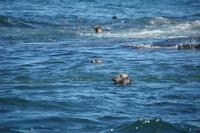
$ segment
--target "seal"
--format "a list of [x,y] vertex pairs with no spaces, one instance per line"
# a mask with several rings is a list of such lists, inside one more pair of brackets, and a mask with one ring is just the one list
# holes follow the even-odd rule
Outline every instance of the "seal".
[[94,28],[96,33],[101,33],[102,32],[102,28],[98,25],[97,25],[92,28]]
[[116,77],[112,78],[112,82],[113,81],[117,84],[127,85],[132,83],[130,82],[132,81],[129,77],[127,73],[120,73],[122,74],[118,74]]
[[117,16],[113,16],[113,20],[118,18],[117,17]]
[[91,63],[96,64],[102,64],[104,62],[100,59],[96,58],[97,59],[93,59],[91,62]]

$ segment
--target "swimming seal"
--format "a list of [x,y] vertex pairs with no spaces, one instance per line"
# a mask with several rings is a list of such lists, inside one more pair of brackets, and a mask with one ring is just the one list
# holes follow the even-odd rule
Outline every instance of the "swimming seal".
[[117,84],[127,85],[132,83],[130,82],[132,81],[129,77],[127,73],[123,73],[119,74],[111,80],[113,81]]
[[117,19],[117,16],[113,16],[113,19]]
[[100,59],[93,59],[91,62],[91,63],[96,64],[102,64],[104,62]]
[[94,28],[96,33],[101,33],[102,32],[102,28],[98,25],[97,25],[92,28]]

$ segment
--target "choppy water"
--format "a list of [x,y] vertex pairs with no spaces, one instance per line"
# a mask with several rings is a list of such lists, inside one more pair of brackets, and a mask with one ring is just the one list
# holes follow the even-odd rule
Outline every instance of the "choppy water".
[[[54,0],[44,1],[34,0],[30,1],[26,0],[0,0],[0,133],[112,133],[196,133],[200,132],[200,51],[195,49],[181,50],[176,48],[177,45],[200,44],[200,0],[165,0],[161,1],[151,0],[122,0],[103,1],[93,0]],[[132,85],[124,86],[113,84],[112,77],[122,72],[127,72],[135,82]],[[97,24],[103,27],[103,33],[96,34],[92,27]],[[91,64],[92,58],[101,58],[104,63],[100,65]],[[118,19],[112,21],[112,15],[116,15]],[[153,45],[160,46],[155,48],[149,47]],[[144,47],[141,49],[136,49],[133,47]]]

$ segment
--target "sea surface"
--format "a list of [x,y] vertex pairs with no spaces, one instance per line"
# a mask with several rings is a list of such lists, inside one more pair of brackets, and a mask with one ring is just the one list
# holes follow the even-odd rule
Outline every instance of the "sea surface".
[[[200,0],[79,0],[0,0],[0,133],[200,133],[200,50],[196,49],[177,49],[177,46],[188,45],[200,45]],[[112,78],[120,73],[128,73],[133,81],[131,85],[118,85],[113,83]],[[104,31],[101,33],[95,33],[93,26],[100,25]],[[98,58],[102,60],[104,64],[92,64],[91,59]],[[117,19],[112,18],[117,15]]]

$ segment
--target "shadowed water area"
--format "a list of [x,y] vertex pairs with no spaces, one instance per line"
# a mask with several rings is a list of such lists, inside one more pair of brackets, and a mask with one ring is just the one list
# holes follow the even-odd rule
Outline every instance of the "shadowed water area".
[[[155,0],[114,0],[110,1],[90,0],[54,0],[44,1],[34,0],[30,1],[26,0],[0,0],[0,133],[200,133],[200,50],[192,48],[188,49],[182,49],[177,47],[188,45],[200,45],[200,0],[165,0],[161,1]],[[112,78],[118,74],[127,72],[133,81],[131,85],[126,86],[114,84]],[[103,29],[102,33],[95,33],[93,26],[98,25]],[[95,58],[102,59],[103,64],[92,64],[91,62]],[[118,19],[112,19],[114,14]]]

